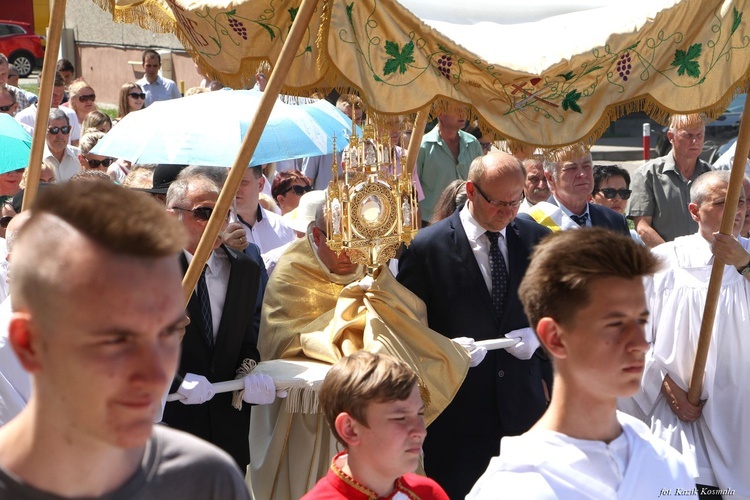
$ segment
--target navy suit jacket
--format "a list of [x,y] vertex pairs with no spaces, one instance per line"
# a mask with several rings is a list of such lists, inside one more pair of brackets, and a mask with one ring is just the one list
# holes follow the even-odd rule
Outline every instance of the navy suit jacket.
[[[548,359],[539,351],[529,360],[520,360],[501,349],[488,352],[485,359],[479,366],[472,368],[452,402],[430,427],[425,445],[425,466],[427,474],[437,480],[446,490],[451,498],[463,498],[487,466],[491,457],[498,455],[500,437],[526,432],[546,410],[547,401],[542,382],[544,373],[551,373]],[[405,249],[399,260],[398,280],[426,303],[430,328],[450,338],[464,336],[480,340],[498,338],[511,331],[530,326],[516,292],[527,268],[532,247],[550,231],[535,222],[516,218],[506,229],[508,255],[509,287],[503,318],[498,322],[491,302],[491,298],[456,210],[453,216],[421,230],[410,246]]]
[[[621,214],[607,207],[589,202],[588,206],[592,227],[601,227],[609,229],[617,233],[630,237],[630,231],[627,223],[627,219]],[[518,214],[519,218],[533,221],[532,217],[526,213]],[[549,204],[558,205],[554,197],[550,197]]]
[[[245,255],[223,246],[215,251],[226,252],[230,265],[230,272],[226,298],[214,349],[210,349],[203,332],[203,320],[197,295],[193,292],[186,310],[191,320],[182,342],[182,350],[179,368],[171,392],[175,392],[186,372],[205,376],[212,383],[234,379],[243,360],[249,358],[259,362],[260,358],[256,343],[257,335],[253,322],[260,272],[258,265]],[[217,394],[209,401],[200,405],[185,405],[179,401],[167,402],[163,421],[170,426],[193,434],[215,444],[229,453],[235,460],[243,473],[249,461],[249,445],[248,441],[250,408],[246,403],[240,412],[231,406],[232,393]],[[183,270],[187,270],[187,260],[182,253],[180,257]]]

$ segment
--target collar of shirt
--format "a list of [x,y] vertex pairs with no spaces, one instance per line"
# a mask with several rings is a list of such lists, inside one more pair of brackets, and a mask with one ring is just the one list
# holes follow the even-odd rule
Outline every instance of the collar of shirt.
[[[459,213],[459,217],[468,240],[470,248],[474,256],[488,290],[491,292],[491,275],[489,257],[490,244],[489,239],[485,234],[487,231],[473,218],[466,203]],[[498,232],[503,236],[497,240],[499,247],[507,268],[508,260],[508,253],[506,240],[505,240],[507,227]]]
[[586,227],[591,227],[591,216],[589,210],[589,205],[587,202],[585,210],[582,214],[575,214],[562,204],[557,198],[553,196],[555,204],[560,208],[563,214],[567,218],[572,221],[571,215],[578,215],[582,216],[586,215],[587,217]]
[[[218,333],[226,298],[229,279],[231,268],[225,248],[221,247],[213,251],[206,263],[207,267],[205,274],[206,284],[209,293],[212,317],[212,328],[215,338]],[[192,261],[193,255],[185,249],[183,251],[189,264]]]
[[[256,224],[262,222],[264,218],[263,214],[263,210],[259,202],[258,204],[256,214]],[[254,226],[244,220],[238,213],[237,217],[240,222],[241,223],[252,230],[253,227]]]

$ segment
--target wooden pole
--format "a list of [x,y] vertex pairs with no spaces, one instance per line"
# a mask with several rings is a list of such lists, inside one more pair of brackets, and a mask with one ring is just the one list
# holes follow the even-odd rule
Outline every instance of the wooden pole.
[[[716,259],[714,259],[707,292],[706,303],[702,320],[695,360],[688,393],[688,399],[692,405],[699,405],[708,352],[710,344],[725,265]],[[743,111],[740,124],[739,134],[724,206],[725,207],[720,227],[720,233],[731,236],[737,206],[742,188],[742,181],[750,147],[750,107],[745,105]]]
[[66,6],[66,0],[52,0],[51,17],[41,75],[41,79],[38,97],[36,120],[32,138],[32,146],[27,173],[27,179],[22,202],[22,210],[27,210],[37,195],[41,169],[43,152],[46,139],[47,126],[56,68],[56,61],[60,45],[62,29]]
[[318,0],[303,0],[292,26],[288,37],[283,46],[277,62],[273,69],[259,106],[241,146],[213,212],[182,282],[185,304],[187,305],[204,266],[211,253],[214,244],[243,177],[280,92],[281,88],[315,10]]
[[413,172],[421,143],[429,114],[429,106],[428,106],[418,111],[408,146],[408,153],[407,155],[405,168],[410,179]]

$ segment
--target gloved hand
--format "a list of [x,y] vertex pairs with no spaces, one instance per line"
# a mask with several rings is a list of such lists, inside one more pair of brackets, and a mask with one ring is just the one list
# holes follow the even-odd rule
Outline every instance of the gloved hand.
[[368,275],[365,275],[358,283],[358,284],[362,290],[367,291],[370,289],[374,281],[372,277]]
[[487,352],[486,348],[475,345],[474,339],[465,337],[459,337],[451,340],[457,343],[463,347],[467,350],[471,358],[470,363],[470,367],[475,367],[479,365],[485,357]]
[[252,373],[247,375],[243,378],[244,384],[244,388],[243,401],[250,404],[269,404],[273,403],[276,397],[276,389],[272,378],[268,375],[259,373],[255,374]]
[[505,335],[506,338],[515,338],[521,340],[515,346],[507,347],[505,350],[517,358],[523,360],[527,360],[531,358],[538,347],[540,347],[540,343],[534,331],[531,327],[521,328],[510,332]]
[[176,392],[184,398],[179,400],[184,404],[201,404],[209,400],[216,394],[212,384],[203,376],[191,373],[187,373]]

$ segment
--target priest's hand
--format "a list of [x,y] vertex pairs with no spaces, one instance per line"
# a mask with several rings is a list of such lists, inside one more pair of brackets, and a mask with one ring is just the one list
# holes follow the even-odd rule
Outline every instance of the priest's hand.
[[244,386],[243,401],[250,404],[259,404],[261,405],[273,403],[276,397],[276,389],[272,378],[268,374],[252,373],[243,378]]
[[215,395],[215,391],[213,385],[203,376],[191,373],[187,373],[176,392],[181,396],[180,401],[184,404],[201,404],[209,400]]
[[244,251],[244,249],[248,247],[249,243],[246,238],[245,230],[242,224],[238,222],[232,222],[227,224],[223,231],[219,232],[223,243],[229,247],[239,251]]
[[669,405],[673,412],[681,421],[688,422],[695,422],[701,415],[703,406],[706,401],[701,401],[699,405],[694,405],[688,401],[687,392],[680,387],[667,375],[666,375],[662,384],[662,392],[665,396]]
[[536,350],[540,345],[539,339],[533,329],[529,327],[518,329],[510,332],[505,335],[506,338],[512,338],[519,339],[518,343],[511,347],[507,347],[506,351],[521,360],[527,360],[531,358]]
[[470,367],[476,367],[482,362],[485,357],[487,352],[486,348],[476,345],[473,338],[459,337],[452,340],[466,349],[470,356]]

